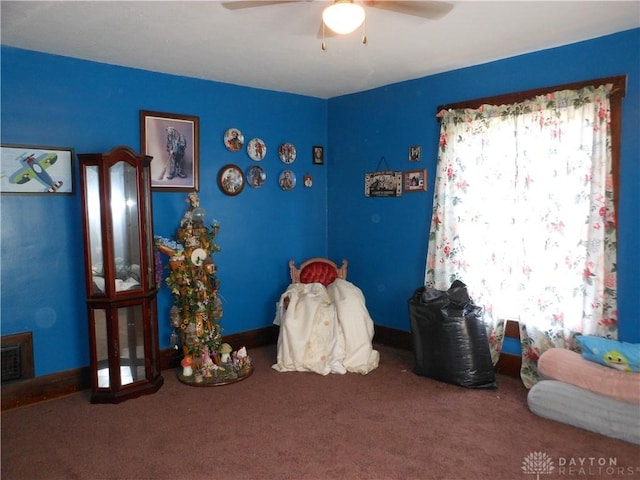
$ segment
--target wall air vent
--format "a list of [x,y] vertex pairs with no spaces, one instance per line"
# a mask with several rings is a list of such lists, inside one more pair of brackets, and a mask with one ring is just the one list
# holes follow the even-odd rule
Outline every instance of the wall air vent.
[[32,334],[30,332],[1,336],[1,345],[0,349],[1,355],[1,380],[2,384],[32,378],[34,377],[33,347]]
[[15,380],[19,380],[22,378],[21,355],[21,345],[12,345],[10,346],[1,348],[1,378],[3,383]]

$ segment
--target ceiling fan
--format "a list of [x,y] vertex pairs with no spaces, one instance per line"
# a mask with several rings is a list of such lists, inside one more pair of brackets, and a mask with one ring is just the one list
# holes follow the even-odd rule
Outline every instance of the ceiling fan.
[[[408,1],[388,0],[332,0],[323,11],[322,20],[318,36],[323,38],[332,35],[342,35],[352,33],[365,22],[365,11],[364,6],[414,16],[435,20],[443,17],[451,11],[453,5],[443,1],[422,1],[412,0]],[[312,0],[251,1],[245,0],[221,2],[223,7],[230,10],[268,6],[287,3],[308,2]],[[363,38],[363,43],[366,44],[366,34]],[[327,50],[323,41],[322,49]],[[325,25],[330,31],[325,32]]]

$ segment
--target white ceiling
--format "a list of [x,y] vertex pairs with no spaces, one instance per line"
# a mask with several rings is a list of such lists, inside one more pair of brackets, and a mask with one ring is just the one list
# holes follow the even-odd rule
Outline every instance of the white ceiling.
[[366,33],[369,45],[362,45],[360,29],[347,36],[326,38],[327,50],[323,53],[318,35],[324,1],[308,1],[228,11],[217,1],[65,1],[47,2],[25,1],[1,1],[1,41],[4,45],[159,72],[324,98],[362,91],[389,84],[606,35],[640,26],[640,0],[627,1],[504,1],[500,2],[454,1],[452,12],[438,20],[430,20],[367,7]]

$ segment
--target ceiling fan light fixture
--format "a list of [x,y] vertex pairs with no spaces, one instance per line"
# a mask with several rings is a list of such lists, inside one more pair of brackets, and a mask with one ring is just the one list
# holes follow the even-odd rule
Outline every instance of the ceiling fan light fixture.
[[365,14],[363,7],[350,0],[336,0],[333,4],[325,8],[322,16],[324,24],[336,33],[341,34],[348,34],[353,32],[364,22]]

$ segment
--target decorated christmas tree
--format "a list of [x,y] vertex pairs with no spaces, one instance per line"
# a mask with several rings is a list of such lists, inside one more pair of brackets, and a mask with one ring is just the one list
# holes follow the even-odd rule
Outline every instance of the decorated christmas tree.
[[217,269],[213,260],[213,255],[221,250],[215,241],[220,226],[214,221],[209,228],[204,224],[206,212],[200,207],[197,193],[190,193],[187,199],[189,206],[182,219],[174,240],[156,237],[156,249],[169,256],[169,265],[170,273],[165,279],[173,298],[173,306],[171,310],[171,323],[174,329],[172,336],[172,344],[177,350],[181,341],[184,357],[181,363],[183,368],[179,375],[180,380],[187,383],[223,384],[249,375],[252,371],[251,362],[244,347],[234,353],[231,346],[222,342],[222,331],[220,323],[223,313],[221,301],[218,296],[219,281],[216,275]]

